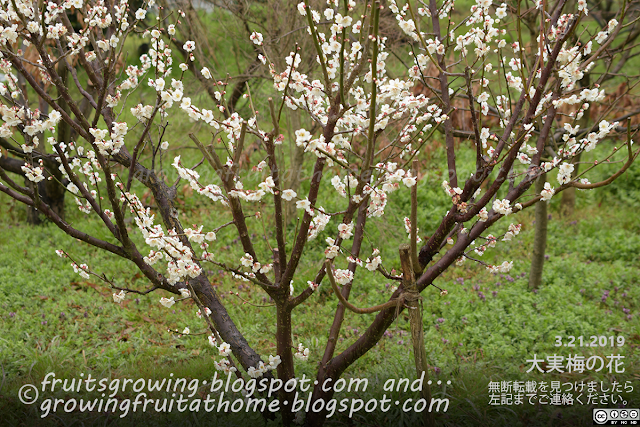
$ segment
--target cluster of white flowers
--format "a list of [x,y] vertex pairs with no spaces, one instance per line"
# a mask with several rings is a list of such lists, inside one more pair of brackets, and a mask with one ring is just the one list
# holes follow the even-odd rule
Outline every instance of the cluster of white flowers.
[[113,123],[112,131],[109,135],[110,139],[106,139],[108,131],[103,129],[91,128],[90,132],[94,139],[93,143],[102,155],[115,154],[119,152],[121,147],[124,145],[124,138],[128,132],[128,128],[127,124],[123,122],[124,123]]
[[[438,107],[432,104],[426,113],[418,111],[428,105],[428,99],[422,95],[414,96],[410,91],[413,86],[412,80],[390,79],[386,77],[385,61],[389,54],[385,50],[385,38],[378,38],[379,55],[376,59],[376,67],[377,77],[372,75],[372,63],[363,80],[369,84],[376,77],[377,93],[379,98],[380,112],[376,117],[374,131],[384,130],[391,121],[404,116],[412,117],[411,121],[398,136],[399,140],[407,141],[421,128],[415,126],[429,120],[439,123],[446,117]],[[296,53],[291,53],[287,60],[288,67],[279,73],[270,65],[275,89],[283,92],[288,82],[290,89],[285,100],[287,106],[292,109],[304,108],[320,123],[327,123],[327,97],[334,88],[328,89],[320,80],[309,80],[308,76],[296,70],[302,58]],[[320,61],[325,64],[328,77],[332,80],[337,78],[340,65],[341,44],[337,41],[341,36],[340,31],[350,28],[351,33],[358,34],[362,25],[360,21],[353,23],[350,17],[336,13],[331,9],[327,9],[324,14],[325,19],[334,22],[330,26],[331,34],[326,34],[315,28],[325,58]],[[333,165],[334,159],[346,161],[345,150],[351,149],[349,139],[338,135],[330,141],[325,141],[322,135],[315,139],[306,129],[299,129],[296,133],[296,143],[308,152],[312,152],[319,157],[326,157],[329,165]],[[358,134],[365,134],[369,117],[370,96],[361,87],[355,86],[349,89],[349,95],[354,98],[354,108],[346,112],[339,119],[336,127],[338,131],[354,131]],[[348,72],[354,68],[360,57],[362,49],[361,42],[355,41],[347,43],[344,69]],[[306,17],[309,12],[314,22],[319,22],[321,14],[300,3],[297,8]],[[333,181],[335,187],[344,197],[346,188]],[[404,183],[409,186],[414,185],[414,180],[409,175]],[[418,69],[411,77],[416,79],[420,74]],[[378,213],[374,207],[370,213]],[[407,153],[412,150],[407,146]]]
[[446,193],[448,195],[453,198],[462,194],[463,190],[458,187],[452,188],[451,188],[449,184],[446,180],[442,182],[442,187]]
[[580,46],[575,46],[569,49],[562,48],[557,59],[562,66],[557,73],[562,80],[562,87],[571,90],[575,87],[575,83],[583,78],[584,74],[584,70],[580,68],[583,52]]
[[341,285],[345,285],[349,283],[353,280],[354,275],[352,271],[348,270],[339,269],[335,269],[333,273],[336,283],[340,284]]
[[43,169],[42,167],[34,167],[29,164],[21,166],[22,171],[24,172],[26,177],[32,182],[37,183],[44,180]]
[[555,193],[555,191],[551,186],[549,182],[545,182],[544,187],[544,188],[541,192],[541,200],[544,201],[549,201]]
[[220,201],[224,204],[226,204],[226,199],[222,191],[218,185],[211,184],[203,186],[197,181],[200,177],[199,173],[192,169],[182,167],[181,156],[176,156],[172,165],[177,170],[180,177],[188,181],[191,187],[200,194],[210,198],[213,202]]
[[[406,18],[406,16],[402,16],[405,14],[397,14],[396,17],[398,21],[398,24],[405,34],[417,41],[421,40],[416,32],[416,26],[414,21],[410,18]],[[395,5],[395,1],[391,3]]]
[[217,345],[217,340],[213,334],[212,334],[208,336],[208,340],[209,344],[213,347],[216,347]]
[[167,308],[169,308],[175,304],[175,297],[168,298],[164,297],[163,296],[160,300],[160,304]]
[[477,215],[479,219],[480,222],[486,222],[488,219],[488,212],[486,208],[484,206],[479,212]]
[[619,22],[615,19],[611,19],[613,20],[610,20],[605,28],[597,34],[595,39],[597,43],[602,44],[609,36],[617,26]]
[[303,361],[307,361],[309,354],[309,349],[304,347],[302,343],[299,343],[296,353],[293,355],[297,358]]
[[502,200],[496,199],[493,203],[492,207],[494,211],[498,213],[506,216],[512,213],[512,207],[510,206],[510,202],[507,198]]
[[608,121],[602,120],[599,124],[598,132],[590,132],[587,137],[579,141],[582,147],[583,146],[585,151],[589,152],[595,148],[598,142],[605,138],[618,124],[618,122],[609,123]]
[[325,258],[328,259],[332,259],[338,256],[340,249],[336,244],[335,246],[333,239],[329,238],[327,240],[329,241],[329,245],[325,250]]
[[212,241],[216,240],[216,234],[212,231],[205,233],[202,232],[203,226],[203,225],[195,229],[189,228],[184,229],[184,233],[188,240],[197,244],[201,244],[205,241],[203,240]]
[[508,230],[505,234],[503,238],[503,241],[507,241],[511,240],[514,236],[518,235],[521,229],[521,224],[515,224],[511,223],[508,228]]
[[[51,111],[46,119],[42,121],[40,112],[37,110],[32,111],[22,106],[15,105],[11,107],[0,103],[0,114],[4,123],[0,128],[0,137],[7,138],[11,137],[13,133],[12,128],[19,125],[24,125],[24,133],[32,137],[31,143],[36,147],[38,146],[38,140],[36,136],[38,134],[53,130],[57,126],[63,116],[56,110]],[[18,89],[16,85],[17,79],[13,74],[7,73],[8,82],[13,88]],[[0,94],[6,94],[6,89],[4,84],[0,84]],[[4,72],[9,71],[0,65],[0,69]],[[33,147],[29,147],[24,151],[30,152]],[[23,145],[23,150],[25,149],[25,145]]]
[[[405,217],[403,221],[404,222],[405,230],[408,235],[408,238],[411,239],[411,222],[410,218],[406,217]],[[419,228],[416,228],[416,242],[418,243],[422,242],[422,240],[419,236]]]
[[353,236],[353,232],[354,224],[352,223],[346,224],[342,223],[338,225],[338,233],[340,238],[344,240],[348,239]]
[[558,173],[557,177],[558,181],[561,185],[568,183],[571,179],[571,175],[574,170],[574,165],[570,163],[562,163],[558,169]]
[[254,44],[259,45],[263,45],[263,36],[262,34],[257,32],[253,32],[250,37]]
[[511,270],[513,266],[513,262],[509,262],[505,261],[500,265],[488,265],[487,270],[494,274],[499,273],[507,273]]
[[365,266],[367,270],[371,271],[375,271],[381,265],[382,261],[379,249],[375,248],[372,254],[369,258],[367,258]]
[[[151,214],[150,208],[146,208],[135,194],[124,191],[121,194],[120,201],[129,203],[131,213],[135,214],[135,222],[143,236],[146,244],[154,248],[144,260],[152,265],[163,257],[159,252],[164,252],[167,256],[167,280],[171,285],[188,278],[195,278],[202,273],[202,269],[193,258],[194,254],[190,248],[182,243],[179,236],[173,228],[165,233],[161,225],[154,225],[154,219],[155,215]],[[215,234],[202,235],[201,227],[197,230],[191,230],[185,233],[194,239],[199,240],[208,236],[214,240]],[[120,188],[124,190],[123,183],[116,183]]]
[[254,260],[252,256],[250,254],[246,253],[241,257],[240,261],[243,267],[252,268],[254,264]]
[[[369,194],[371,201],[367,210],[367,217],[380,217],[384,214],[384,210],[386,206],[388,200],[388,196],[384,191],[380,191],[376,189]],[[366,190],[371,187],[365,187],[365,191]]]
[[[314,216],[309,226],[308,237],[309,240],[315,239],[318,235],[321,232],[325,229],[331,218],[331,217],[323,212],[324,210],[321,206],[318,211]],[[314,213],[317,211],[313,211]]]
[[114,302],[119,304],[120,303],[124,300],[126,296],[126,292],[123,290],[122,290],[118,293],[113,293],[113,298]]
[[406,171],[398,167],[397,163],[391,162],[386,163],[377,163],[376,168],[382,173],[379,179],[374,183],[374,187],[369,186],[365,187],[365,193],[380,192],[385,193],[391,193],[399,188],[399,183],[402,182],[405,186],[409,188],[417,184],[417,177],[412,176],[410,169]]
[[[213,363],[215,368],[228,374],[236,371],[227,358],[232,352],[231,347],[228,343],[223,342],[218,345],[217,341],[213,335],[209,335],[208,340],[209,344],[217,349],[220,356],[225,358]],[[274,356],[270,354],[268,365],[261,361],[259,362],[257,367],[250,366],[247,371],[248,375],[252,378],[259,378],[269,371],[276,369],[281,362],[281,359],[279,355]]]
[[[207,307],[205,307],[205,314],[207,317],[211,315],[211,310]],[[196,313],[196,317],[201,318],[202,318],[202,315],[201,310],[198,310]]]
[[90,278],[88,265],[84,264],[80,264],[80,265],[73,263],[71,264],[75,272],[85,279],[89,279]]
[[486,250],[487,249],[487,245],[482,245],[480,246],[475,248],[474,251],[478,256],[482,256]]
[[270,363],[266,364],[262,361],[259,362],[257,367],[252,366],[248,368],[247,373],[251,378],[259,378],[269,371],[275,369],[281,362],[280,356],[279,355],[275,356],[269,356]]
[[230,374],[237,371],[236,367],[231,366],[231,364],[228,359],[222,359],[219,361],[214,361],[214,366],[218,371],[222,371],[226,374]]

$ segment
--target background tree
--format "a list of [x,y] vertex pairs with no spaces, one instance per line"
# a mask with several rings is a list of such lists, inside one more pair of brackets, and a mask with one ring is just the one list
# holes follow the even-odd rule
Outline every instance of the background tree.
[[[619,32],[617,38],[609,50],[618,54],[605,61],[604,69],[594,73],[597,77],[596,87],[605,87],[613,92],[605,96],[602,103],[591,108],[583,105],[565,105],[559,108],[556,119],[560,125],[578,126],[580,136],[595,131],[602,119],[617,121],[626,121],[637,130],[637,119],[640,109],[633,90],[637,82],[637,76],[627,75],[617,78],[620,70],[638,53],[632,48],[640,34],[637,25],[638,10],[632,7],[629,11],[629,25]],[[546,253],[548,222],[551,216],[542,202],[537,202],[535,210],[535,236],[529,280],[529,287],[536,290],[541,286],[543,269]],[[593,15],[601,31],[605,31],[614,14],[611,10],[614,2],[598,2],[593,9]],[[562,193],[559,210],[560,215],[570,217],[574,212],[576,200],[576,187],[570,187]],[[575,179],[579,174],[582,152],[578,152],[571,160],[571,179]],[[556,139],[562,135],[554,135],[544,150],[555,158],[557,147]],[[591,83],[590,72],[586,72],[578,84],[583,88],[588,88]],[[536,193],[543,191],[544,181],[540,180],[536,182]],[[529,22],[529,29],[532,34],[536,31]],[[578,40],[576,35],[574,42]]]

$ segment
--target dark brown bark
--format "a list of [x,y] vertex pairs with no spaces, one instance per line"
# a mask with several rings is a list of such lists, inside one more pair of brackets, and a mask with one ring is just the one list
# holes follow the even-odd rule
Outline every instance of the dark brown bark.
[[[62,183],[62,172],[56,167],[48,167],[44,176],[47,177],[37,185],[39,195],[43,203],[47,204],[63,221],[65,217],[64,203],[66,190]],[[63,121],[58,126],[58,130],[57,139],[58,143],[63,143],[67,144],[70,142],[71,128]],[[27,206],[27,223],[34,225],[42,224],[43,219],[36,207]],[[60,77],[63,83],[67,85],[67,71],[66,67],[60,67]],[[49,106],[42,98],[39,98],[39,104],[40,111],[46,114]],[[58,90],[58,96],[60,96],[59,105],[68,113],[69,109],[61,94],[60,90]],[[38,135],[40,142],[40,147],[44,152],[46,146],[43,135]]]
[[[57,181],[45,179],[37,184],[38,193],[41,201],[44,203],[62,219],[64,220],[64,196],[65,190]],[[38,209],[33,206],[27,206],[27,223],[34,225],[38,225],[44,222],[44,218],[42,218]],[[28,182],[25,178],[25,185]],[[50,176],[47,173],[46,176]]]
[[[277,328],[276,333],[277,353],[281,358],[281,363],[277,366],[278,379],[282,380],[283,384],[295,377],[294,363],[292,350],[293,346],[292,339],[291,308],[285,303],[277,303]],[[282,421],[284,426],[290,426],[293,421],[294,415],[291,410],[291,407],[295,396],[295,392],[286,392],[284,385],[279,391],[279,398],[282,405],[281,407]]]
[[21,168],[25,163],[25,162],[19,159],[2,156],[0,159],[0,167],[6,171],[14,173],[23,176],[24,174]]

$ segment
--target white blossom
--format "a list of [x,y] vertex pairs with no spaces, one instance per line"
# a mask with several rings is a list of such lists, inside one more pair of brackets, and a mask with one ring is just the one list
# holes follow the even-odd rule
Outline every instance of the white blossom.
[[297,196],[296,192],[295,191],[290,189],[287,189],[282,191],[282,198],[287,201],[290,201]]
[[493,210],[499,213],[504,215],[508,215],[512,213],[512,209],[510,205],[510,201],[508,199],[500,200],[496,199],[493,203]]
[[555,192],[553,188],[551,186],[549,182],[546,182],[543,189],[540,194],[541,194],[541,200],[549,202],[548,201],[551,199]]
[[170,308],[175,302],[174,297],[172,297],[168,299],[166,297],[162,297],[160,300],[160,304],[168,308]]
[[231,348],[229,344],[225,342],[223,342],[218,346],[219,354],[224,357],[229,356],[227,355],[231,354]]
[[120,303],[125,299],[126,295],[125,291],[124,290],[120,290],[120,292],[116,294],[117,293],[113,293],[113,298],[114,302],[119,304]]
[[304,347],[301,343],[298,346],[296,353],[294,353],[294,356],[299,359],[305,361],[308,359],[309,353],[309,349]]

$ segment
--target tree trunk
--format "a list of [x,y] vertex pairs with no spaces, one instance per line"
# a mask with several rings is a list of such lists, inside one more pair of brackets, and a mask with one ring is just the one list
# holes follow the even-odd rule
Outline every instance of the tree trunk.
[[[62,172],[56,167],[46,167],[44,174],[46,178],[37,184],[37,190],[42,202],[48,205],[60,218],[64,220],[64,208],[65,188],[62,184]],[[57,141],[68,145],[71,140],[71,128],[65,121],[61,121],[58,126]],[[27,222],[33,225],[37,225],[42,223],[39,212],[35,207],[27,206]],[[66,84],[68,69],[61,64],[59,72],[61,78]],[[39,134],[39,148],[41,148],[42,152],[46,152],[46,142],[43,134]],[[47,115],[48,105],[40,98],[40,112]],[[60,97],[59,104],[68,114],[70,110],[62,98],[61,94],[57,93]]]
[[[31,225],[39,225],[42,223],[42,219],[41,219],[38,211],[35,207],[26,205],[26,222]],[[38,193],[40,193],[40,197],[44,200],[44,196],[41,192],[41,187],[39,182],[36,186]],[[25,177],[24,182],[25,180],[25,186],[29,186],[29,180]]]
[[278,378],[282,381],[283,385],[279,392],[279,397],[281,404],[282,425],[287,427],[293,424],[294,415],[291,411],[292,404],[295,396],[295,392],[286,392],[284,385],[289,380],[295,377],[294,364],[292,352],[293,343],[292,342],[291,315],[291,308],[287,306],[287,302],[277,303],[277,324],[276,329],[277,353],[281,358],[281,362],[277,368]]
[[[545,254],[547,235],[547,224],[548,220],[547,213],[547,202],[541,200],[535,204],[535,229],[533,253],[529,278],[529,288],[532,290],[538,289],[541,284]],[[536,194],[540,194],[543,190],[546,182],[546,174],[542,174],[535,182],[535,188]]]
[[575,209],[576,190],[575,187],[571,187],[563,191],[561,200],[560,211],[560,215],[564,217],[571,217]]
[[[37,184],[36,187],[41,200],[50,207],[53,212],[54,212],[64,220],[64,197],[65,189],[55,180],[51,180],[45,179]],[[27,223],[34,225],[38,225],[42,223],[39,211],[35,208],[31,206],[27,206]],[[25,183],[29,182],[25,177]],[[45,174],[47,177],[52,175]]]

